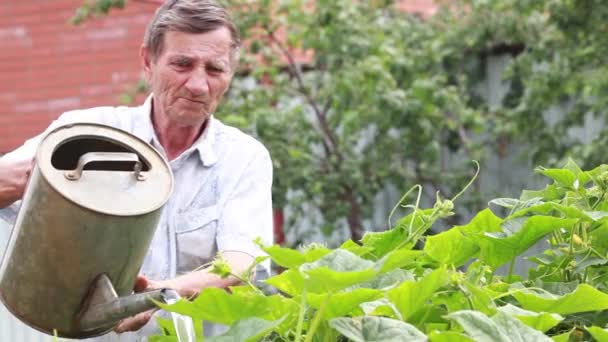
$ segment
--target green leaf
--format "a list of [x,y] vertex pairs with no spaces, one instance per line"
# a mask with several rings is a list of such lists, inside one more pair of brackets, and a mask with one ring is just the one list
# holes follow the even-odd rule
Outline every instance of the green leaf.
[[575,219],[564,219],[548,216],[533,216],[528,219],[517,233],[507,237],[503,237],[493,236],[488,233],[484,236],[479,237],[478,242],[481,249],[479,259],[485,262],[492,267],[497,268],[525,251],[546,235],[554,230],[561,228],[569,228],[579,220]]
[[561,199],[567,190],[562,188],[558,188],[555,184],[551,184],[546,186],[543,190],[523,190],[519,200],[523,201],[532,200],[536,198],[545,201],[551,201]]
[[423,250],[432,258],[443,264],[453,265],[457,267],[465,264],[470,258],[475,256],[479,251],[479,247],[477,241],[472,236],[485,232],[495,232],[500,231],[500,225],[503,220],[493,214],[490,209],[485,209],[476,215],[469,224],[462,226],[456,226],[444,232],[428,237]]
[[193,302],[181,300],[174,304],[169,305],[159,304],[160,307],[168,311],[175,312],[189,316],[195,319],[205,320],[228,325],[234,324],[235,322],[245,318],[254,317],[270,320],[276,320],[289,315],[296,316],[299,311],[299,303],[294,302],[294,300],[278,295],[266,296],[252,292],[241,291],[231,294],[222,289],[216,288],[206,288],[201,293]]
[[558,184],[563,187],[573,190],[577,190],[580,185],[577,177],[572,171],[565,169],[538,169],[539,172],[548,177],[552,179]]
[[307,290],[311,293],[319,293],[336,292],[344,289],[348,287],[368,281],[372,279],[377,275],[376,271],[370,269],[361,271],[343,272],[335,271],[326,267],[321,267],[319,268],[315,268],[305,272],[305,279]]
[[593,222],[604,217],[600,212],[585,211],[573,206],[562,205],[562,204],[552,202],[548,202],[528,207],[518,211],[505,219],[506,221],[526,215],[530,213],[539,214],[550,215],[553,213],[557,212],[561,214],[562,218],[577,218],[589,222]]
[[164,336],[165,335],[172,336],[176,336],[176,330],[172,320],[170,319],[166,319],[156,316],[154,316],[160,329]]
[[601,248],[605,248],[608,249],[608,223],[606,222],[602,222],[600,226],[596,229],[589,233],[590,238],[593,245]]
[[389,318],[379,317],[364,317],[348,318],[337,318],[333,319],[329,322],[330,326],[354,342],[377,342],[392,341],[397,342],[401,341],[406,342],[427,341],[427,337],[413,326],[407,323]]
[[447,315],[448,318],[457,321],[463,328],[470,337],[479,342],[509,342],[513,341],[530,342],[536,342],[551,341],[551,339],[540,332],[525,325],[518,320],[500,311],[491,319],[479,312],[466,310],[457,312]]
[[351,240],[347,240],[338,248],[341,249],[346,250],[358,256],[362,256],[367,254],[373,250],[372,248],[363,246],[360,245]]
[[455,312],[445,316],[449,319],[455,320],[465,331],[472,339],[478,342],[511,342],[512,340],[489,318],[483,314],[475,311],[464,310],[462,311]]
[[355,309],[357,313],[361,311],[360,306],[362,303],[376,300],[383,297],[383,291],[361,288],[350,291],[333,294],[315,294],[313,293],[307,294],[307,300],[310,306],[318,310],[324,302],[329,298],[323,317],[327,319],[343,316],[354,315],[353,312]]
[[596,341],[601,342],[608,342],[608,330],[595,326],[591,326],[593,327],[587,327],[586,329]]
[[493,315],[496,311],[496,307],[492,298],[491,294],[483,288],[474,285],[467,281],[464,281],[464,284],[467,291],[469,299],[472,305],[472,308],[483,313],[487,315]]
[[289,268],[296,268],[302,265],[302,264],[315,261],[332,251],[323,247],[318,247],[307,251],[303,253],[293,249],[281,247],[278,245],[274,245],[269,247],[261,246],[261,247],[272,259],[275,263],[282,267]]
[[580,187],[584,186],[585,184],[591,180],[590,176],[585,172],[570,158],[568,158],[568,160],[566,164],[563,168],[568,170],[572,172],[577,178],[579,181]]
[[510,304],[506,304],[508,305],[498,308],[498,310],[505,313],[517,318],[525,324],[533,329],[545,332],[556,325],[564,319],[561,315],[553,313],[541,312],[537,312],[525,310]]
[[298,270],[294,269],[290,269],[268,279],[262,281],[291,296],[295,296],[301,293],[304,287],[305,281],[304,277]]
[[396,228],[381,232],[366,232],[361,241],[364,247],[371,248],[373,254],[379,257],[383,256],[398,246],[404,241],[407,236],[406,232]]
[[570,340],[570,336],[574,329],[573,329],[570,331],[557,335],[552,336],[553,341],[556,342],[569,342]]
[[524,291],[515,292],[513,295],[524,309],[539,312],[549,312],[564,315],[581,312],[605,310],[608,309],[608,295],[598,290],[587,284],[580,284],[574,292],[561,296],[552,295],[547,293],[539,294],[524,290]]
[[393,288],[405,281],[412,281],[416,279],[413,272],[407,270],[401,269],[396,269],[390,272],[381,274],[368,281],[358,284],[352,287],[358,288],[360,287],[367,288],[376,289],[385,291],[391,288]]
[[463,334],[457,332],[451,331],[432,331],[429,335],[430,342],[475,342],[475,341]]
[[416,282],[412,281],[406,281],[396,288],[392,289],[387,292],[388,297],[391,301],[398,308],[403,320],[406,320],[419,310],[423,308],[424,304],[434,296],[436,291],[443,286],[449,281],[449,272],[444,268],[435,270]]
[[345,250],[337,249],[326,255],[314,262],[301,265],[299,269],[304,276],[307,288],[310,293],[319,293],[336,292],[344,289],[350,286],[370,280],[376,276],[377,272],[372,269],[375,264],[371,261],[363,259]]
[[414,260],[423,254],[423,252],[418,250],[398,249],[390,252],[376,262],[375,269],[379,270],[379,273],[383,273],[391,271],[397,268],[401,268],[414,262]]
[[517,319],[505,313],[499,311],[497,314],[492,317],[492,320],[505,332],[506,336],[510,336],[511,340],[518,341],[542,342],[546,341],[550,342],[552,340],[550,338],[539,331],[529,327],[525,325]]
[[382,298],[377,300],[360,304],[360,306],[363,311],[365,315],[372,316],[383,316],[393,318],[398,318],[399,313],[397,309],[392,302],[385,298]]
[[205,341],[210,342],[225,342],[242,341],[249,342],[258,341],[260,337],[262,337],[266,335],[279,325],[284,319],[284,318],[272,321],[269,321],[255,317],[240,320],[230,327],[228,331],[223,334],[218,336],[205,338]]

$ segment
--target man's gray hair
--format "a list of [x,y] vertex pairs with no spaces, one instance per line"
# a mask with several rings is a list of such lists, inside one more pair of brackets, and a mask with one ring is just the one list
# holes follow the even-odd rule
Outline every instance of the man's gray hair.
[[144,45],[149,51],[154,62],[162,54],[164,47],[164,37],[166,32],[173,31],[192,33],[206,33],[224,27],[230,31],[231,39],[231,60],[233,68],[238,61],[241,40],[239,32],[226,9],[212,0],[168,0],[161,6],[157,10],[153,18],[147,28],[144,37]]

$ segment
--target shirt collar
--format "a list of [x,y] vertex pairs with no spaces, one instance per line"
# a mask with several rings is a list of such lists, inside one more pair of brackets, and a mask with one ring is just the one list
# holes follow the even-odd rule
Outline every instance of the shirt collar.
[[[188,154],[197,149],[199,158],[205,167],[209,167],[213,165],[217,162],[217,155],[215,152],[215,137],[218,123],[216,119],[211,115],[203,132],[190,148],[185,151],[182,155]],[[152,124],[151,116],[152,110],[152,104],[153,94],[150,94],[142,105],[137,108],[137,112],[135,116],[134,127],[134,134],[157,148],[163,149]]]

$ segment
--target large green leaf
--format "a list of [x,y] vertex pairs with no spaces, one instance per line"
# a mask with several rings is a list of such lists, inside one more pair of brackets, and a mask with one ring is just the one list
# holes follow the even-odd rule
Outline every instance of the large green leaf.
[[384,342],[388,341],[397,342],[414,342],[419,341],[423,342],[427,341],[427,337],[413,326],[407,323],[397,320],[381,317],[365,316],[367,317],[345,318],[337,318],[333,319],[329,322],[330,326],[354,342]]
[[230,327],[228,331],[223,334],[218,336],[205,338],[205,342],[231,342],[238,341],[249,342],[258,341],[260,337],[262,337],[270,332],[280,324],[284,319],[280,319],[273,321],[269,321],[254,317],[240,320]]
[[265,246],[261,246],[264,251],[271,257],[274,262],[280,266],[287,268],[295,268],[305,263],[313,262],[330,253],[331,250],[321,247],[316,248],[302,252],[293,249],[281,247],[277,245],[267,247]]
[[318,267],[305,272],[305,281],[307,291],[311,293],[334,293],[355,285],[369,281],[377,275],[376,271],[370,269],[361,271],[343,272],[335,271],[327,267]]
[[577,218],[589,222],[596,221],[606,216],[606,213],[602,212],[586,211],[578,208],[574,206],[564,205],[554,202],[548,202],[525,208],[516,212],[504,220],[509,220],[531,214],[544,215],[559,214],[563,218]]
[[388,297],[394,305],[398,308],[403,320],[406,320],[418,311],[423,308],[424,304],[434,296],[436,291],[448,282],[450,273],[444,268],[440,268],[430,273],[418,281],[406,281],[396,288],[392,289],[387,292]]
[[364,247],[369,248],[373,251],[371,253],[379,258],[383,256],[392,250],[396,248],[404,241],[407,236],[407,232],[395,228],[390,230],[379,232],[366,232],[361,241]]
[[312,270],[324,267],[337,272],[344,272],[361,271],[371,269],[375,266],[374,262],[364,259],[348,251],[340,249],[336,249],[314,262],[304,264],[300,266],[300,272],[308,272]]
[[399,249],[390,252],[376,262],[375,268],[381,273],[389,272],[397,268],[400,268],[412,263],[417,258],[423,254],[423,252],[419,250]]
[[468,335],[478,342],[538,342],[551,341],[551,339],[540,332],[525,325],[518,320],[500,311],[490,319],[490,318],[479,312],[466,310],[449,314],[447,317],[456,321],[461,325]]
[[479,259],[496,268],[511,260],[528,249],[543,237],[554,230],[561,228],[569,228],[579,220],[575,219],[565,219],[548,216],[534,216],[527,219],[519,231],[509,236],[501,236],[494,233],[487,233],[477,239],[481,249]]
[[385,255],[398,247],[410,248],[415,244],[413,242],[403,245],[409,234],[409,230],[415,231],[422,228],[426,223],[424,218],[432,213],[434,209],[419,209],[414,212],[400,219],[393,229],[381,232],[369,232],[364,235],[361,241],[364,247],[372,248],[372,254],[379,258]]
[[608,295],[598,290],[587,284],[580,284],[574,292],[562,296],[558,296],[545,293],[540,294],[525,290],[514,292],[513,295],[524,309],[539,312],[549,312],[564,315],[580,312],[604,310],[608,309]]
[[311,293],[307,295],[307,300],[312,308],[319,309],[325,301],[328,301],[326,305],[323,317],[326,319],[330,319],[336,317],[354,315],[352,311],[356,311],[357,314],[361,312],[360,305],[365,302],[373,301],[383,297],[383,292],[379,290],[368,289],[364,288],[361,288],[350,291],[333,294],[315,294]]
[[395,270],[385,273],[379,275],[375,277],[368,281],[357,284],[352,288],[357,288],[361,287],[382,290],[387,290],[391,288],[395,287],[399,285],[405,281],[411,281],[415,280],[415,276],[413,272],[407,270],[401,269],[395,269]]
[[369,247],[362,246],[356,243],[352,240],[347,240],[338,248],[345,250],[346,250],[358,256],[362,256],[370,253],[373,249]]
[[304,287],[305,280],[302,274],[296,269],[290,269],[279,274],[265,280],[264,282],[291,296],[295,296],[301,293]]
[[360,304],[360,306],[363,311],[365,315],[372,316],[383,316],[391,318],[399,318],[400,314],[394,304],[385,298],[382,298],[377,300],[363,303]]
[[582,186],[575,173],[570,170],[566,169],[536,169],[541,173],[546,176],[552,179],[558,184],[563,187],[573,190],[575,190]]
[[512,342],[508,335],[507,335],[489,318],[483,314],[475,311],[464,310],[462,311],[455,312],[445,316],[448,318],[454,320],[460,324],[467,334],[477,342]]
[[451,331],[432,331],[429,335],[429,341],[432,342],[475,342],[475,341],[463,334],[457,332]]
[[496,306],[492,298],[492,292],[494,292],[481,287],[479,287],[465,280],[464,284],[467,294],[468,300],[471,304],[473,309],[481,312],[487,315],[493,315],[496,311]]
[[517,318],[525,324],[533,329],[545,332],[556,325],[564,319],[561,315],[553,313],[541,312],[536,312],[522,309],[510,304],[498,308],[498,310],[505,313]]
[[594,326],[586,328],[586,329],[597,342],[608,342],[608,330],[595,326]]
[[216,288],[208,288],[203,290],[199,296],[192,302],[183,300],[171,305],[159,304],[161,308],[189,316],[196,319],[206,320],[218,323],[230,325],[244,318],[256,317],[273,321],[288,316],[297,316],[299,304],[290,299],[279,295],[265,296],[252,292],[239,292],[231,294],[222,289]]
[[378,272],[373,269],[375,263],[362,258],[348,251],[337,249],[326,255],[314,262],[301,265],[299,269],[304,276],[307,290],[312,293],[318,293],[337,292],[351,286],[370,280],[376,276]]
[[462,226],[456,226],[444,232],[428,237],[423,250],[432,258],[444,264],[450,264],[456,266],[463,266],[470,258],[475,256],[479,251],[479,247],[477,242],[473,235],[485,232],[495,232],[500,231],[500,225],[503,220],[493,214],[490,209],[485,209],[476,215],[469,224]]

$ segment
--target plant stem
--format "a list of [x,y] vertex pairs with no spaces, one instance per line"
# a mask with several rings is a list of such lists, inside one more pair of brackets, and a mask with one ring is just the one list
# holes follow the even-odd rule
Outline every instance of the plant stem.
[[453,202],[465,192],[472,184],[475,181],[479,174],[480,170],[480,165],[478,161],[474,160],[473,161],[477,167],[476,171],[474,175],[463,189],[452,198],[451,201]]
[[421,185],[417,184],[409,189],[400,199],[392,209],[389,214],[388,221],[388,229],[390,230],[392,227],[391,219],[393,215],[397,209],[409,195],[414,189],[418,188],[419,190],[419,195],[422,190],[422,189]]
[[300,311],[298,317],[298,322],[297,322],[295,342],[299,342],[301,339],[302,335],[302,331],[305,313],[306,311],[306,292],[307,287],[305,283],[304,285],[301,297],[300,307]]
[[315,332],[317,329],[322,319],[325,310],[328,304],[331,294],[328,294],[326,298],[321,305],[321,306],[314,316],[309,329],[307,332],[305,342],[311,342]]
[[510,282],[514,269],[515,262],[515,258],[514,257],[511,261],[509,268],[509,272],[507,278]]

